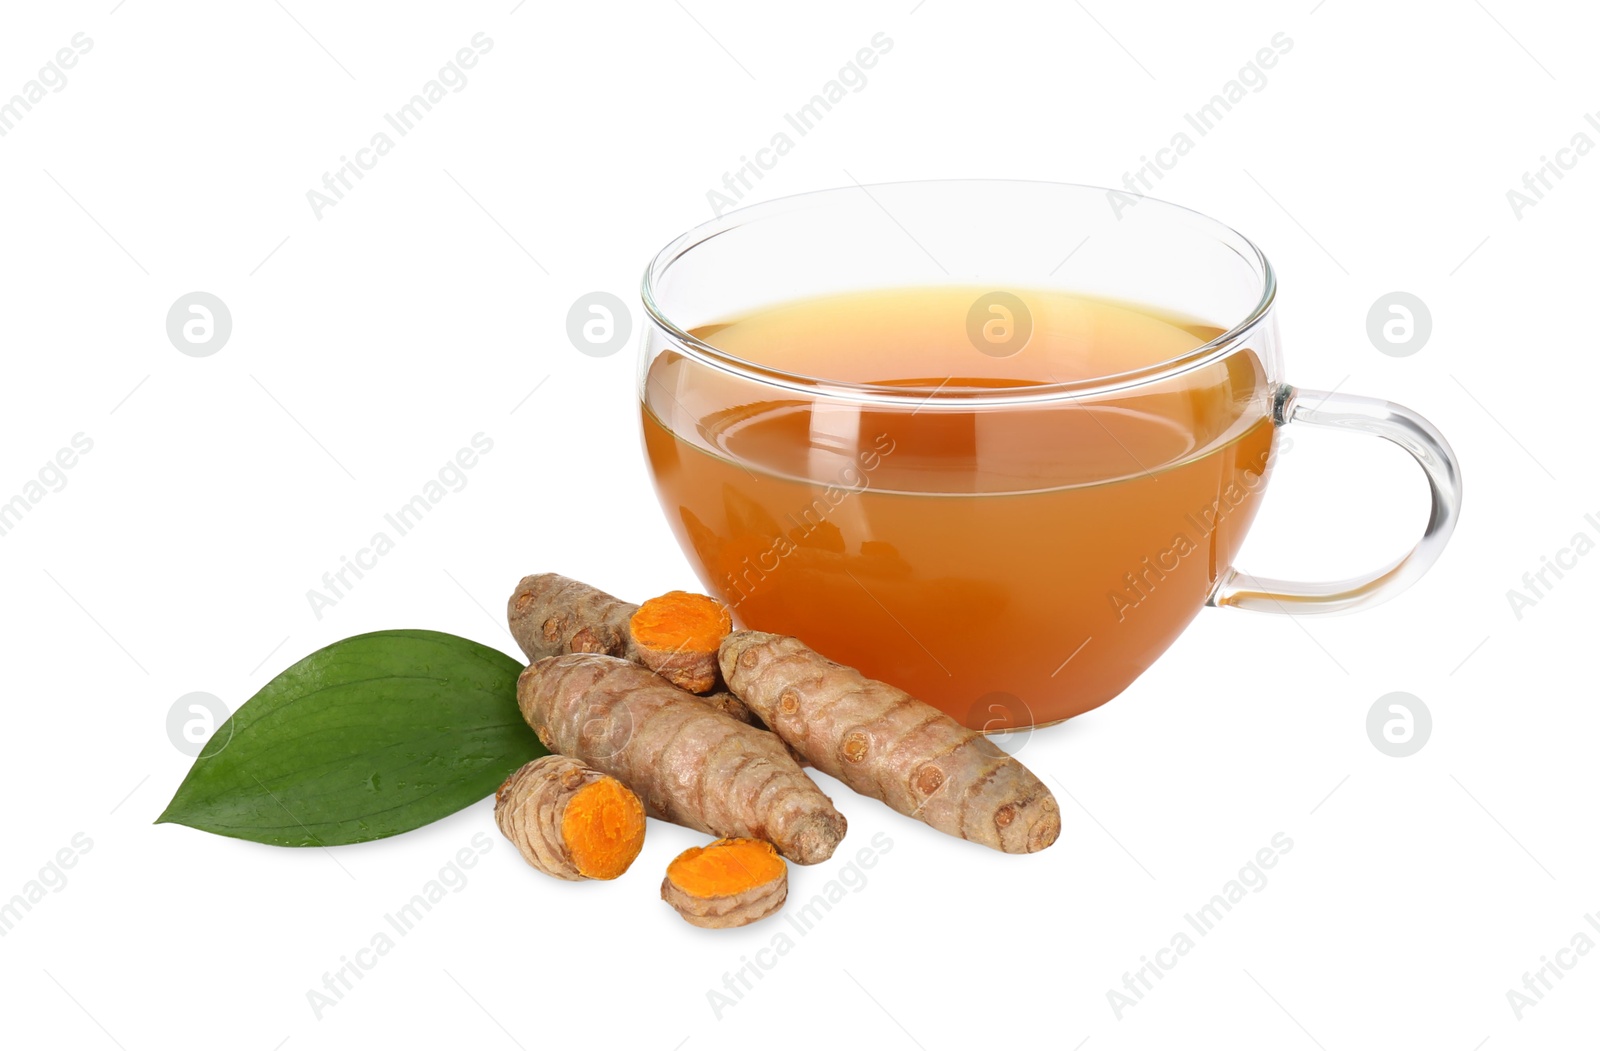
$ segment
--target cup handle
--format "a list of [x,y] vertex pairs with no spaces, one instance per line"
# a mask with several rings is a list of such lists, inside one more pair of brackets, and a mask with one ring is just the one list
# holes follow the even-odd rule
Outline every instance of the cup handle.
[[1380,437],[1403,447],[1420,464],[1431,490],[1431,514],[1422,536],[1410,552],[1375,573],[1333,582],[1304,583],[1257,577],[1231,568],[1221,577],[1207,605],[1303,615],[1345,612],[1371,606],[1391,598],[1423,575],[1439,556],[1457,521],[1463,493],[1458,461],[1445,438],[1430,422],[1408,408],[1380,399],[1282,386],[1275,392],[1274,421],[1279,426],[1294,422]]

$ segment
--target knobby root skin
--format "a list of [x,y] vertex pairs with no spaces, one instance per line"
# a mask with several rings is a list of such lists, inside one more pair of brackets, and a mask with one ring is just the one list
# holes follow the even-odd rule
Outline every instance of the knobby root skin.
[[518,705],[524,717],[550,751],[570,756],[620,780],[640,796],[649,815],[719,837],[760,839],[772,843],[784,857],[803,865],[826,861],[846,832],[845,819],[791,757],[776,735],[741,723],[637,664],[603,654],[572,654],[544,658],[531,664],[518,679]]
[[629,620],[628,627],[633,649],[631,656],[681,689],[698,695],[714,689],[719,679],[718,652],[721,641],[732,631],[731,615],[727,607],[708,596],[680,591],[674,591],[644,602]]
[[[700,700],[721,712],[743,723],[767,733],[772,731],[735,695],[731,691],[719,690],[708,694],[698,695]],[[780,742],[793,760],[802,767],[810,766],[809,762],[790,745],[779,737]]]
[[762,727],[760,721],[738,697],[727,691],[718,691],[701,696],[701,700],[717,710],[747,725]]
[[849,786],[945,833],[1009,853],[1029,853],[1049,847],[1060,835],[1060,809],[1051,792],[1033,773],[986,738],[899,689],[829,660],[791,637],[742,630],[726,637],[719,656],[725,682],[770,729],[818,768]]
[[639,608],[592,586],[552,573],[524,576],[508,601],[507,615],[511,633],[529,660],[576,652],[602,653],[632,659],[636,656],[628,629],[629,621]]
[[[735,695],[731,691],[722,690],[700,696],[702,701],[739,721],[766,732],[771,732],[762,721]],[[801,768],[811,764],[791,746],[780,739],[780,743]]]
[[722,838],[704,847],[689,848],[669,864],[660,895],[686,922],[702,928],[729,928],[747,925],[769,916],[782,907],[787,897],[787,867],[769,843],[751,839]]
[[640,852],[645,832],[645,809],[636,795],[619,781],[566,756],[549,755],[522,766],[496,791],[495,816],[497,825],[532,867],[562,880],[613,879],[625,872]]

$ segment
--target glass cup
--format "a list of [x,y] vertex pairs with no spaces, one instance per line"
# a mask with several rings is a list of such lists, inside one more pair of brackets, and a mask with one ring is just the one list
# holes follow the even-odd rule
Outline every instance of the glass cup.
[[[646,456],[667,519],[707,589],[729,604],[740,626],[797,636],[826,656],[907,690],[977,729],[991,732],[1054,723],[1099,706],[1126,688],[1207,604],[1298,615],[1351,611],[1393,597],[1432,565],[1455,525],[1462,493],[1457,461],[1442,435],[1417,413],[1384,400],[1296,388],[1283,381],[1275,312],[1275,274],[1261,250],[1234,230],[1186,208],[1095,187],[1033,182],[961,180],[859,186],[811,193],[733,211],[677,237],[651,262],[641,289],[648,319],[638,380]],[[1302,583],[1256,577],[1233,565],[1271,473],[1278,429],[1293,423],[1378,436],[1402,446],[1421,466],[1433,500],[1424,535],[1406,556],[1365,576],[1335,582]],[[1078,363],[1060,349],[1087,332],[1099,349]],[[1039,374],[1038,347],[1055,341],[1054,373]],[[944,350],[923,370],[917,349],[933,337]],[[948,345],[967,339],[972,353],[952,368]],[[1150,316],[1179,341],[1143,338]],[[804,313],[824,296],[856,306]]]

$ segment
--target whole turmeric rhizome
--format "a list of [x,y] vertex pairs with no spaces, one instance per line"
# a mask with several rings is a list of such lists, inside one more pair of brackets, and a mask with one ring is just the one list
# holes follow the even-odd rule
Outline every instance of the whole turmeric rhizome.
[[514,773],[496,796],[496,822],[533,867],[562,879],[611,879],[623,874],[642,848],[645,815],[710,834],[716,841],[681,853],[668,867],[660,895],[690,923],[704,927],[738,927],[777,912],[787,895],[786,859],[808,866],[828,859],[846,832],[846,820],[801,767],[802,760],[849,786],[945,833],[1009,853],[1032,853],[1052,845],[1060,833],[1060,812],[1052,793],[1026,767],[982,736],[905,692],[831,661],[794,638],[732,629],[727,609],[707,596],[675,592],[636,606],[555,573],[524,577],[507,604],[512,633],[531,661],[516,687],[520,712],[552,754]]

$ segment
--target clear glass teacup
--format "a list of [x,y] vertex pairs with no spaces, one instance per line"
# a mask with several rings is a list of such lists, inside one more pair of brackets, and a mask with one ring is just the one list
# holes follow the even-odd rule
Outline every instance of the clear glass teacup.
[[[1458,465],[1442,435],[1417,413],[1383,400],[1296,388],[1284,382],[1274,310],[1275,274],[1260,249],[1232,229],[1183,207],[1093,187],[1035,182],[935,181],[825,190],[733,211],[677,237],[651,263],[642,288],[648,321],[639,377],[645,450],[664,513],[708,590],[728,603],[742,627],[796,635],[827,656],[903,688],[976,728],[991,731],[1053,723],[1101,705],[1129,685],[1207,604],[1300,615],[1351,610],[1386,599],[1411,584],[1438,556],[1457,519],[1461,493]],[[1406,556],[1364,577],[1322,584],[1254,578],[1233,565],[1271,473],[1278,429],[1292,422],[1376,435],[1399,444],[1420,463],[1432,494],[1432,515],[1418,544]]]

